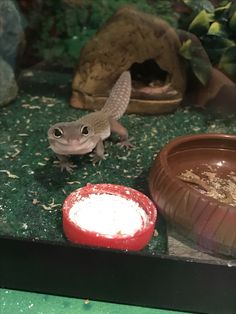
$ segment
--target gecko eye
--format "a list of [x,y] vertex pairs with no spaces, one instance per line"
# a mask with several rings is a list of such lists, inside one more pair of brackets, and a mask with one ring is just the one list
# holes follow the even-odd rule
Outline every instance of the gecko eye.
[[81,133],[86,136],[89,134],[89,127],[87,126],[82,126],[81,129]]
[[63,134],[63,133],[62,129],[58,128],[55,128],[54,130],[54,134],[55,138],[61,138]]

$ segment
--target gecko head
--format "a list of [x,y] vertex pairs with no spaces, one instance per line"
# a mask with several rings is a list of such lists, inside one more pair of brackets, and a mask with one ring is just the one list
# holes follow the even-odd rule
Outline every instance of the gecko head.
[[89,143],[94,134],[93,128],[88,124],[80,124],[76,122],[64,122],[58,123],[49,128],[48,133],[48,140],[51,148],[55,153],[64,155],[77,154],[83,154],[91,151]]

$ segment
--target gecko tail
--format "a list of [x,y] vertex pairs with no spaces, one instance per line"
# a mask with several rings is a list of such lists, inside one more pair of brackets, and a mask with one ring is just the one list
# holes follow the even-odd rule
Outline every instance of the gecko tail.
[[110,115],[113,118],[117,120],[124,114],[128,106],[130,99],[132,85],[131,87],[131,76],[129,71],[124,71],[120,76],[116,82],[111,90],[110,94],[104,106],[101,110],[101,111],[106,113]]

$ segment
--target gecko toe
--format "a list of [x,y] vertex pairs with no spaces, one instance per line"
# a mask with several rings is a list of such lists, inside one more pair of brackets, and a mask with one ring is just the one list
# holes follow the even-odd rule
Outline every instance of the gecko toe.
[[117,144],[119,146],[123,148],[123,147],[129,149],[129,148],[133,148],[134,146],[131,142],[130,140],[132,139],[125,139],[127,140],[123,140]]
[[100,165],[101,161],[106,159],[105,155],[100,156],[95,154],[95,155],[92,156],[92,163],[93,165],[98,164]]
[[74,164],[70,162],[65,162],[67,163],[61,163],[58,165],[60,168],[62,173],[64,170],[70,173],[74,172],[73,171],[73,168],[77,168],[77,165]]

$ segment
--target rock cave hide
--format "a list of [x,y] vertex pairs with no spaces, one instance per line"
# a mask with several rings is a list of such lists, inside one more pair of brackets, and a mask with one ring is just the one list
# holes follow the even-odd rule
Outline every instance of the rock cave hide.
[[173,111],[181,103],[186,87],[186,73],[184,60],[179,55],[179,49],[181,45],[179,38],[175,30],[165,21],[155,16],[141,12],[129,7],[124,7],[119,10],[107,22],[95,36],[85,44],[81,51],[78,64],[76,68],[72,84],[72,91],[71,104],[73,107],[96,110],[100,109],[103,105],[112,87],[119,76],[123,71],[130,70],[132,79],[132,89],[131,100],[127,111],[131,113],[138,113],[153,114]]

